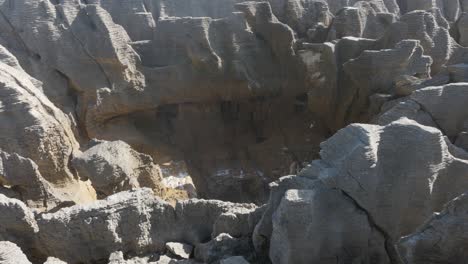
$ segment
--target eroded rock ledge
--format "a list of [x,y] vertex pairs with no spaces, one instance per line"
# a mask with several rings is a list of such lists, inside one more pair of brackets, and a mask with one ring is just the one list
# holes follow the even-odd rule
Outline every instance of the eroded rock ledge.
[[468,256],[467,204],[468,178],[468,0],[273,0],[263,1],[223,0],[0,0],[0,263],[115,263],[271,263],[276,264],[347,263],[464,263]]

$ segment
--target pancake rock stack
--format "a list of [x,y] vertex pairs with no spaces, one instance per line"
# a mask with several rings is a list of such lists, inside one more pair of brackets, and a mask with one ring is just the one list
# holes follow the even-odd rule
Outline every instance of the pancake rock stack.
[[45,0],[0,0],[0,263],[68,264],[95,263],[128,264],[144,263],[285,264],[331,263],[396,264],[466,263],[468,253],[468,0]]

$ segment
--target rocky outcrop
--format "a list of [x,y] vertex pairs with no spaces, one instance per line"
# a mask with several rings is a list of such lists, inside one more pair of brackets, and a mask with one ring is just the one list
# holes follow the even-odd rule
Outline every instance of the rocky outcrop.
[[27,258],[26,256],[21,250],[18,246],[10,242],[5,241],[1,241],[0,244],[0,263],[5,264],[31,264],[31,263]]
[[370,223],[366,212],[359,208],[352,199],[347,197],[339,190],[333,190],[325,187],[318,181],[311,190],[297,190],[291,189],[286,192],[272,217],[272,232],[269,255],[272,263],[310,263],[311,261],[319,263],[331,261],[338,263],[350,263],[358,261],[362,263],[391,263],[385,251],[385,239],[378,229]]
[[158,196],[164,196],[164,188],[161,183],[161,172],[158,166],[155,165],[151,157],[137,152],[124,142],[120,141],[114,142],[96,142],[96,144],[84,152],[75,156],[72,161],[73,165],[83,180],[90,180],[94,188],[100,197],[105,197],[122,191],[145,187],[151,188]]
[[[37,249],[35,242],[35,239],[39,229],[32,212],[25,204],[18,200],[9,198],[1,194],[0,195],[0,217],[1,222],[0,229],[0,241],[9,241],[14,243],[21,247],[26,253],[31,254],[36,253]],[[11,245],[6,245],[6,248],[10,248]],[[14,252],[17,250],[13,246]]]
[[11,155],[7,153],[0,151],[0,184],[3,186],[8,186],[15,194],[10,198],[19,198],[29,206],[29,207],[41,209],[52,209],[60,203],[65,201],[47,181],[42,176],[37,165],[32,160],[24,158],[16,154]]
[[[468,72],[467,23],[468,1],[436,0],[127,0],[0,0],[0,241],[0,262],[65,263],[296,263],[463,263],[466,233],[463,225],[468,184],[468,115],[466,109]],[[187,199],[195,197],[218,200]]]
[[[77,180],[70,167],[69,160],[73,152],[77,150],[78,144],[73,134],[70,123],[63,113],[51,103],[38,87],[39,82],[35,81],[16,65],[14,68],[0,61],[0,103],[1,107],[0,116],[0,147],[3,152],[20,155],[10,158],[5,155],[2,159],[3,162],[12,163],[4,168],[6,175],[2,176],[13,186],[20,185],[26,189],[27,181],[43,182],[36,187],[47,185],[46,181],[62,192],[65,199],[77,201],[88,201],[94,198],[92,192],[84,183]],[[13,175],[9,167],[15,163],[22,166],[28,175]],[[26,197],[25,199],[35,199],[39,202],[41,194],[33,194],[36,198]],[[10,58],[7,62],[11,64],[14,60]],[[21,158],[31,159],[29,161]],[[44,193],[44,190],[37,190]]]
[[[124,250],[136,254],[142,254],[154,251],[165,252],[166,242],[182,241],[194,245],[209,240],[214,230],[214,226],[220,216],[225,213],[241,215],[245,213],[246,217],[236,217],[238,223],[223,231],[237,235],[248,236],[253,228],[249,223],[248,214],[252,214],[257,208],[253,205],[232,204],[215,201],[191,200],[177,203],[176,208],[156,197],[150,189],[138,189],[140,190],[119,193],[89,206],[76,206],[62,209],[54,213],[41,214],[37,221],[39,228],[38,240],[43,244],[42,250],[45,255],[54,256],[71,263],[95,261],[107,259],[112,252]],[[246,234],[236,228],[240,227],[244,228],[250,226]]]
[[466,260],[467,255],[466,251],[468,240],[466,225],[468,214],[467,202],[468,197],[466,193],[448,203],[441,212],[434,215],[422,226],[414,233],[401,239],[399,245],[403,257],[407,263],[461,263]]
[[[434,128],[423,126],[407,119],[401,119],[385,126],[365,125],[352,125],[342,130],[322,144],[321,159],[314,162],[297,176],[283,179],[273,187],[265,213],[256,228],[253,238],[254,244],[258,252],[268,252],[273,263],[307,263],[311,259],[328,259],[338,255],[339,263],[347,263],[358,260],[367,263],[393,263],[399,259],[395,244],[398,239],[413,232],[434,212],[440,211],[445,203],[464,192],[468,184],[465,174],[468,165],[468,161],[450,153],[451,143],[445,141],[441,132]],[[354,248],[343,255],[342,248]],[[333,212],[325,208],[342,208]],[[330,226],[330,231],[323,226]],[[308,231],[304,233],[304,225]]]

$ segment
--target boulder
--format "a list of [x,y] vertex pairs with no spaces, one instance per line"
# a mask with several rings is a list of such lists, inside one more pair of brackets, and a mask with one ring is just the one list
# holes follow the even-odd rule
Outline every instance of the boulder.
[[18,200],[8,198],[0,193],[0,222],[2,223],[0,226],[0,241],[10,241],[20,246],[27,254],[36,253],[37,251],[36,239],[39,228],[32,212],[24,203]]
[[31,263],[26,256],[22,251],[16,244],[6,241],[1,241],[0,244],[0,263],[5,264],[31,264]]
[[[50,102],[30,76],[17,67],[12,67],[0,61],[0,132],[0,148],[3,154],[1,159],[4,164],[3,172],[9,175],[2,175],[6,181],[15,186],[21,185],[26,199],[43,205],[40,196],[52,192],[47,184],[62,194],[61,199],[77,202],[89,201],[94,199],[94,192],[86,183],[79,181],[70,169],[69,162],[71,156],[79,147],[72,131],[71,124],[62,112]],[[11,166],[21,166],[23,175],[15,174]],[[32,182],[38,183],[35,187],[30,186]],[[34,195],[34,188],[38,189]],[[53,204],[53,199],[49,202]]]
[[366,212],[357,206],[355,202],[339,190],[327,188],[318,181],[314,188],[307,190],[287,190],[272,218],[273,226],[269,255],[272,263],[332,263],[352,263],[356,262],[363,263],[391,263],[385,249],[385,243],[384,234],[370,221]]
[[465,193],[446,204],[441,213],[436,213],[425,223],[411,234],[402,238],[398,244],[402,256],[407,263],[412,263],[416,264],[423,263],[427,264],[438,263],[462,263],[468,258],[468,228],[467,224],[468,220],[468,194]]
[[193,246],[187,244],[175,242],[170,242],[166,243],[166,248],[170,253],[174,255],[178,258],[187,259],[189,259],[193,251]]
[[162,196],[164,192],[164,187],[161,182],[162,178],[161,172],[158,166],[153,163],[153,159],[149,156],[136,151],[129,145],[122,141],[115,141],[111,142],[99,142],[84,152],[76,155],[72,160],[72,164],[83,180],[90,180],[94,188],[100,197],[105,197],[118,192],[143,187],[151,188],[156,194]]
[[8,186],[12,191],[18,193],[15,196],[19,197],[24,203],[30,207],[45,210],[50,209],[56,206],[60,203],[64,201],[51,185],[42,176],[37,165],[32,160],[24,158],[15,153],[11,155],[0,150],[0,184],[4,186]]
[[[123,251],[138,255],[165,251],[167,242],[184,242],[194,245],[210,239],[218,218],[224,213],[235,212],[245,210],[254,213],[257,206],[246,204],[234,204],[218,201],[190,200],[179,202],[174,206],[156,197],[150,189],[144,188],[131,191],[122,192],[110,196],[103,200],[84,206],[75,206],[61,209],[53,213],[44,213],[38,217],[40,249],[44,255],[54,256],[68,262],[74,262],[78,261],[87,262],[107,259],[112,252]],[[238,221],[243,218],[237,216]],[[242,237],[249,236],[251,232]],[[240,226],[238,223],[233,226]]]
[[397,103],[392,103],[384,109],[377,121],[382,124],[386,124],[397,119],[405,117],[416,121],[422,124],[439,128],[444,134],[454,141],[460,133],[466,132],[468,128],[467,122],[468,120],[468,115],[465,110],[465,103],[468,97],[468,87],[466,83],[454,83],[441,86],[437,86],[429,87],[417,90],[410,96]]

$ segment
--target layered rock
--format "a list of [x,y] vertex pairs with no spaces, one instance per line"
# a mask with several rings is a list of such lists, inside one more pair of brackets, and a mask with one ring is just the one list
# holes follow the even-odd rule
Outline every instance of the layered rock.
[[152,188],[156,195],[164,196],[164,187],[161,182],[161,172],[158,166],[155,165],[151,157],[137,152],[124,142],[119,141],[113,142],[99,142],[84,152],[75,156],[72,161],[73,165],[83,180],[90,180],[95,189],[102,198],[118,192],[143,187]]
[[5,264],[31,264],[31,263],[27,258],[18,246],[13,243],[5,241],[1,241],[0,244],[0,263]]
[[[25,204],[18,200],[9,198],[1,194],[0,195],[0,212],[1,210],[0,219],[2,224],[0,226],[0,241],[9,241],[14,243],[21,247],[26,252],[32,254],[37,252],[36,237],[39,229],[32,212]],[[14,252],[17,251],[13,245]],[[8,248],[12,245],[6,245]]]
[[[40,84],[23,71],[11,56],[5,61],[11,65],[0,62],[0,84],[2,88],[0,94],[0,131],[0,147],[3,152],[16,155],[12,157],[5,155],[2,159],[5,164],[3,177],[8,178],[4,184],[21,185],[25,188],[29,179],[38,183],[38,188],[49,188],[41,186],[47,185],[46,181],[59,190],[65,200],[88,201],[93,199],[93,190],[85,183],[79,181],[70,168],[69,159],[79,146],[74,136],[70,123],[63,113],[50,102],[40,89]],[[15,175],[10,166],[22,166],[27,175]],[[37,203],[41,194],[34,194],[36,198],[26,197],[27,200],[35,199]],[[30,159],[29,162],[23,158]]]
[[[42,245],[41,249],[45,255],[54,256],[69,262],[86,262],[107,259],[112,252],[124,250],[136,254],[142,254],[152,252],[164,252],[166,242],[182,241],[194,245],[209,240],[220,215],[224,213],[231,213],[240,216],[235,219],[240,223],[222,231],[237,235],[248,236],[253,228],[253,224],[249,224],[249,216],[257,208],[253,205],[232,204],[215,201],[191,200],[178,203],[175,208],[155,196],[150,189],[140,189],[135,191],[123,192],[88,206],[76,206],[62,209],[54,213],[42,214],[38,219],[39,232],[38,238]],[[238,230],[238,226],[245,227],[246,231]]]
[[[308,259],[326,259],[343,254],[342,248],[354,248],[353,252],[339,257],[340,263],[347,263],[358,260],[371,263],[377,259],[379,263],[398,261],[399,257],[394,245],[399,238],[409,234],[415,230],[434,212],[438,212],[446,202],[464,192],[468,183],[465,174],[468,165],[468,161],[451,154],[451,143],[447,143],[439,130],[421,125],[407,119],[401,119],[385,126],[365,125],[352,125],[342,130],[322,144],[321,159],[314,162],[297,177],[285,178],[274,186],[266,211],[256,228],[253,239],[258,252],[268,251],[273,263],[307,263]],[[325,230],[322,221],[333,223],[333,230],[329,230],[320,236]],[[327,203],[343,209],[331,212]],[[337,226],[342,226],[344,231],[337,231],[335,236],[330,237],[335,231]],[[292,224],[291,219],[297,219],[298,225]],[[304,225],[308,227],[309,232],[303,232]],[[320,248],[328,248],[326,250],[313,251]],[[323,213],[322,217],[314,218]]]
[[468,212],[467,208],[468,202],[468,197],[466,193],[448,203],[440,213],[434,214],[428,221],[412,234],[403,238],[399,242],[399,246],[403,257],[407,263],[462,263],[467,257],[466,251],[468,244],[468,233],[466,227]]
[[16,198],[18,197],[30,207],[41,209],[51,209],[60,203],[65,201],[50,184],[42,176],[37,165],[32,160],[24,158],[16,154],[11,155],[7,153],[0,151],[0,184],[3,186],[7,186],[16,194],[11,198]]

